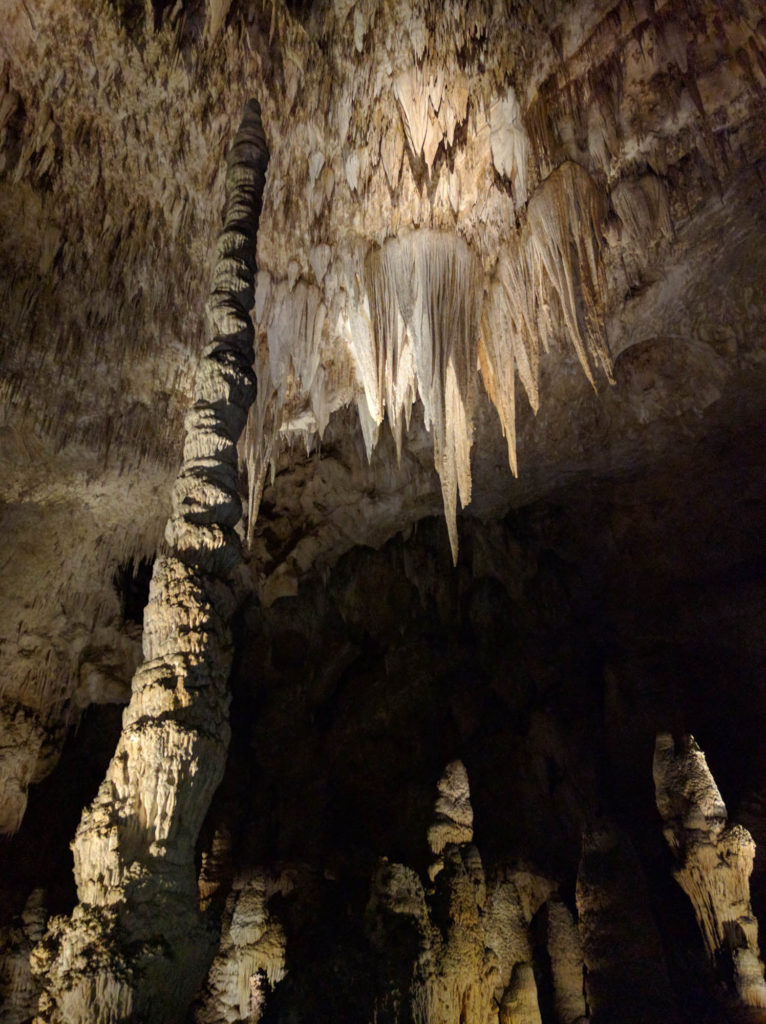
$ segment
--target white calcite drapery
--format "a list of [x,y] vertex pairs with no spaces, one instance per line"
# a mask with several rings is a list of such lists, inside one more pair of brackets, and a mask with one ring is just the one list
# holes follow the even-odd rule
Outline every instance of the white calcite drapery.
[[[511,469],[517,473],[514,382],[518,374],[534,410],[539,406],[539,354],[568,336],[588,379],[596,386],[594,370],[598,366],[611,381],[611,360],[603,329],[601,243],[605,202],[585,169],[567,161],[543,182],[529,201],[523,228],[512,231],[494,266],[487,271],[480,256],[459,233],[425,227],[405,230],[381,243],[351,247],[324,288],[300,280],[275,283],[268,274],[260,274],[256,312],[263,340],[255,362],[259,379],[267,382],[251,414],[246,444],[250,480],[249,528],[252,533],[267,469],[279,434],[302,432],[308,445],[323,432],[333,408],[342,401],[355,400],[369,458],[377,442],[381,423],[387,418],[399,456],[415,401],[422,403],[425,426],[431,431],[453,557],[458,559],[457,509],[470,503],[474,406],[480,379],[498,411],[507,443]],[[350,356],[345,392],[331,375],[337,360],[324,359],[330,341]],[[329,248],[312,251],[312,265],[318,280],[326,273]]]
[[[603,314],[633,286],[635,254],[674,236],[666,174],[670,137],[697,138],[716,175],[719,171],[705,104],[721,83],[707,82],[694,54],[695,25],[684,5],[617,4],[608,18],[592,23],[562,11],[555,42],[541,29],[534,4],[521,10],[480,0],[464,5],[399,2],[373,4],[349,1],[333,3],[305,29],[274,6],[270,33],[278,44],[286,107],[290,112],[290,145],[274,156],[265,206],[256,304],[258,377],[264,382],[247,431],[251,533],[269,465],[275,466],[281,445],[319,444],[333,410],[356,406],[369,457],[386,418],[400,452],[413,403],[420,402],[432,436],[453,554],[457,551],[456,509],[471,500],[471,451],[476,390],[482,383],[499,414],[512,470],[516,473],[515,378],[519,377],[534,411],[540,403],[540,356],[552,348],[551,371],[570,346],[594,386],[612,375]],[[754,55],[760,52],[754,8],[741,18],[728,14],[724,33]],[[653,86],[671,68],[683,94],[663,96],[656,126],[642,112]],[[437,294],[445,298],[452,315],[422,318]],[[282,115],[270,106],[266,126],[281,137]]]

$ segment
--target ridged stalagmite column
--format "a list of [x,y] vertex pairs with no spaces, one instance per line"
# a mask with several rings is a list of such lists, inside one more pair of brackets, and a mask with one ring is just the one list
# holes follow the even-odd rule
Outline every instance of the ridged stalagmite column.
[[656,739],[653,769],[657,806],[663,820],[663,832],[676,860],[674,876],[691,901],[708,955],[713,963],[732,979],[739,1000],[747,1006],[766,1007],[766,986],[758,942],[758,922],[752,911],[749,885],[755,854],[755,844],[749,832],[740,825],[728,823],[727,810],[703,753],[691,735],[684,736],[677,745],[670,733],[661,733]]
[[252,307],[254,294],[256,236],[268,156],[257,102],[250,101],[228,158],[226,220],[219,242],[209,309],[213,341],[205,350],[197,381],[197,399],[188,416],[183,462],[174,490],[172,515],[166,530],[167,553],[157,559],[145,616],[143,665],[136,673],[118,747],[93,805],[84,812],[73,845],[79,903],[70,918],[53,918],[47,936],[33,954],[33,967],[46,984],[37,1020],[60,1024],[116,1024],[131,1021],[171,1023],[182,1019],[211,956],[211,937],[199,912],[194,857],[199,828],[223,773],[229,738],[227,683],[232,654],[228,622],[234,602],[226,578],[241,556],[240,543],[234,528],[241,514],[237,474],[237,443],[254,396]]

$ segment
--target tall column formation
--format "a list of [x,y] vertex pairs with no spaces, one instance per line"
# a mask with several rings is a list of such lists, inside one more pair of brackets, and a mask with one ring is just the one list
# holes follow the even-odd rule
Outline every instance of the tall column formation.
[[228,622],[235,602],[227,578],[242,554],[235,528],[241,514],[237,470],[237,443],[257,388],[252,368],[254,331],[249,312],[253,305],[256,239],[268,157],[258,103],[250,101],[228,157],[225,222],[219,241],[209,308],[212,340],[204,352],[197,380],[197,399],[189,413],[182,466],[173,492],[173,512],[166,529],[167,552],[156,561],[145,619],[143,646],[145,661],[136,673],[117,749],[93,804],[84,813],[72,845],[79,902],[70,918],[53,918],[46,936],[33,954],[33,968],[45,982],[37,1021],[58,1024],[115,1024],[131,1021],[171,1023],[181,1020],[212,955],[212,937],[199,910],[194,857],[199,828],[223,773],[229,737],[227,684],[232,652]]
[[766,1007],[766,985],[758,945],[758,922],[751,908],[749,882],[755,855],[755,844],[749,832],[741,825],[729,824],[726,807],[702,751],[691,735],[684,736],[677,745],[670,733],[661,733],[656,739],[653,769],[657,806],[663,821],[663,832],[677,863],[674,876],[691,901],[708,955],[715,965],[731,976],[739,1000],[747,1006]]

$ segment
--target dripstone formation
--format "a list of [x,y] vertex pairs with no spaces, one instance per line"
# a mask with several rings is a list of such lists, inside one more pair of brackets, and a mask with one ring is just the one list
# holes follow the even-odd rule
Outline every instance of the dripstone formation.
[[749,832],[740,825],[728,825],[725,806],[701,751],[691,736],[684,737],[677,748],[671,735],[658,735],[654,758],[654,773],[658,807],[663,819],[664,833],[678,863],[675,877],[692,902],[708,955],[714,962],[731,960],[735,988],[743,1004],[766,1007],[766,983],[758,946],[758,923],[753,915],[750,901],[749,882],[755,855],[755,845]]
[[228,158],[227,201],[209,307],[213,341],[204,354],[197,380],[197,399],[189,414],[183,464],[173,492],[173,512],[166,530],[167,553],[156,560],[144,622],[144,663],[136,673],[118,747],[94,802],[85,810],[73,844],[79,902],[69,919],[54,918],[31,960],[44,988],[38,1020],[67,1022],[122,1019],[169,1022],[180,1019],[195,990],[213,940],[196,906],[195,846],[202,821],[222,775],[229,734],[227,680],[232,658],[228,623],[235,601],[228,578],[240,557],[240,541],[233,529],[241,517],[235,447],[256,392],[251,366],[253,327],[248,314],[253,302],[256,236],[268,157],[257,102],[248,105]]
[[411,1024],[766,1024],[766,985],[758,929],[766,913],[766,581],[766,130],[766,18],[759,2],[698,0],[98,0],[5,0],[0,22],[0,1020],[45,1024],[295,1024]]

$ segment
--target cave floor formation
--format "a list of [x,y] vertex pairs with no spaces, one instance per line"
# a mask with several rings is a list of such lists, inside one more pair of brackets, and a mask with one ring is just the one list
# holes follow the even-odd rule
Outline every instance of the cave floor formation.
[[[461,560],[454,569],[443,519],[429,518],[381,547],[349,551],[330,573],[266,608],[253,597],[243,603],[233,625],[236,651],[232,678],[232,739],[225,773],[202,830],[196,858],[201,906],[222,936],[188,1021],[336,1019],[459,1019],[445,992],[477,986],[475,1000],[531,1000],[541,1016],[508,1010],[505,1020],[566,1021],[557,1006],[572,987],[552,965],[574,959],[582,1001],[593,1021],[757,1021],[759,1011],[738,1008],[729,968],[709,956],[690,901],[673,876],[675,862],[663,832],[652,773],[656,736],[671,732],[678,740],[693,728],[732,821],[747,827],[758,845],[750,891],[756,916],[766,913],[766,872],[763,868],[766,704],[756,698],[766,662],[761,626],[765,594],[761,534],[766,491],[762,448],[754,431],[705,444],[642,475],[576,484],[495,522],[460,521]],[[4,853],[4,908],[18,945],[25,897],[46,877],[45,910],[69,914],[75,898],[66,849],[81,808],[95,793],[121,727],[114,708],[89,710],[50,778],[33,795],[25,824]],[[431,847],[438,778],[459,758],[470,784],[471,828],[438,858]],[[469,920],[459,894],[476,850],[483,895]],[[464,947],[479,929],[481,952],[494,950],[486,978]],[[66,821],[52,836],[47,824],[52,800]],[[558,953],[558,919],[573,948]],[[428,990],[431,1009],[415,1012]]]
[[759,930],[766,920],[766,21],[759,0],[474,0],[447,4],[429,0],[6,0],[0,11],[0,1021],[18,1024],[636,1024],[766,1024],[766,985]]

